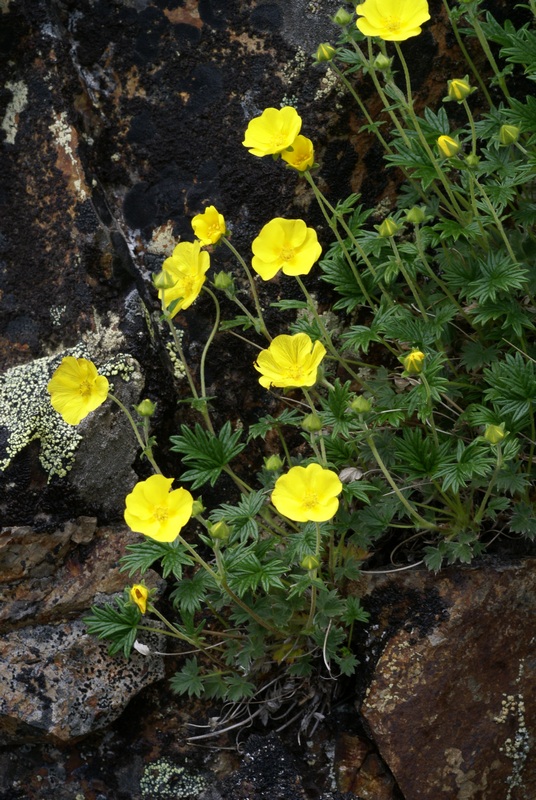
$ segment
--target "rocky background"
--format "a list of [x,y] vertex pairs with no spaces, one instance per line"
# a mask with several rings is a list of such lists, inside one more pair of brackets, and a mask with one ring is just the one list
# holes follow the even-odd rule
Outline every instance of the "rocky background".
[[[358,131],[362,121],[324,67],[312,67],[312,52],[336,35],[328,17],[341,5],[333,0],[0,0],[0,649],[0,799],[5,800],[153,800],[171,798],[278,800],[441,800],[532,800],[536,797],[534,608],[536,590],[534,560],[502,556],[432,575],[418,571],[364,575],[360,588],[372,619],[359,644],[359,679],[333,687],[333,703],[301,737],[297,725],[233,731],[221,739],[190,745],[186,739],[223,710],[171,697],[165,678],[174,668],[174,657],[108,657],[106,647],[86,635],[82,618],[92,603],[120,591],[128,580],[117,564],[127,544],[137,538],[121,522],[124,496],[147,471],[121,415],[106,404],[69,435],[51,418],[45,387],[52,369],[66,351],[90,354],[113,380],[116,393],[128,406],[146,395],[159,402],[155,422],[162,465],[178,470],[164,443],[189,413],[177,401],[185,392],[158,321],[158,304],[149,278],[179,238],[192,239],[190,218],[212,203],[224,214],[237,248],[247,257],[251,241],[273,216],[302,216],[317,229],[324,247],[331,241],[304,182],[271,159],[253,159],[241,144],[247,121],[268,106],[293,103],[304,120],[304,133],[315,141],[320,179],[331,201],[361,191],[364,204],[388,207],[397,188],[397,173],[385,171],[375,141]],[[209,386],[220,420],[242,425],[264,412],[245,351],[222,333],[208,363]],[[421,36],[404,44],[419,101],[435,105],[445,92],[445,81],[466,72],[445,24],[441,2],[433,0],[432,19]],[[212,322],[210,306],[201,298],[179,321],[194,366]],[[503,2],[489,3],[496,16],[527,13]],[[225,252],[213,254],[215,269],[239,270]],[[261,288],[266,302],[288,291],[275,282]],[[377,102],[365,84],[362,90],[374,117]],[[318,284],[317,298],[327,308],[329,291]],[[151,573],[148,584],[165,591],[160,575]]]

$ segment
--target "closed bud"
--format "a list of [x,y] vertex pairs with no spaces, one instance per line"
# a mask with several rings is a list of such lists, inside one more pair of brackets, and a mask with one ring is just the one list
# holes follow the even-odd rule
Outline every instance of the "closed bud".
[[426,218],[426,212],[422,207],[414,206],[406,212],[406,220],[410,223],[416,225],[422,224]]
[[149,399],[145,398],[134,408],[140,417],[151,417],[154,413],[156,409],[156,404]]
[[301,427],[307,432],[319,432],[322,428],[322,419],[315,413],[311,413],[302,420]]
[[165,290],[170,289],[174,287],[177,279],[166,270],[163,270],[158,273],[154,274],[153,279],[153,284],[157,290]]
[[352,410],[357,413],[366,413],[370,411],[372,407],[372,404],[370,400],[362,395],[359,395],[354,398],[350,404]]
[[228,525],[222,519],[216,523],[212,525],[209,530],[209,533],[212,539],[223,541],[228,541],[230,534],[230,529]]
[[231,275],[225,271],[221,271],[214,276],[214,285],[216,289],[226,292],[234,292],[234,281]]
[[499,425],[490,424],[486,426],[484,434],[484,439],[492,445],[499,444],[505,437],[507,433],[505,430],[505,425],[506,424],[502,423]]
[[512,125],[505,124],[500,127],[499,134],[499,141],[501,145],[506,146],[510,145],[514,143],[518,140],[520,132],[519,127]]
[[276,454],[274,454],[264,459],[264,466],[266,470],[273,471],[277,471],[281,469],[283,465],[283,460]]
[[301,567],[309,571],[317,569],[320,564],[320,560],[318,556],[312,555],[306,555],[300,563]]
[[321,43],[317,49],[315,57],[317,62],[327,62],[332,60],[337,52],[335,47],[328,43]]
[[149,596],[149,591],[147,587],[142,584],[134,584],[129,591],[129,600],[136,605],[142,614],[146,613]]
[[416,349],[411,351],[408,355],[401,359],[406,374],[411,375],[418,374],[422,372],[425,355],[422,351]]
[[373,62],[373,67],[377,70],[383,72],[388,70],[391,66],[392,61],[389,57],[382,53],[379,53],[375,58]]
[[478,165],[480,161],[480,157],[473,153],[471,153],[467,155],[466,160],[466,164],[471,168],[476,168]]
[[383,237],[388,238],[393,236],[399,231],[401,226],[392,218],[386,218],[379,226],[375,226],[380,236]]
[[343,8],[340,8],[331,19],[337,25],[343,27],[349,24],[353,20],[353,15]]
[[463,79],[454,79],[448,81],[448,99],[453,100],[457,102],[461,102],[469,96],[474,90],[470,85],[467,77]]
[[198,515],[202,514],[205,510],[205,508],[201,500],[197,499],[198,500],[194,500],[192,508],[192,517],[196,517]]
[[458,154],[462,146],[456,140],[449,136],[443,135],[437,139],[437,145],[441,154],[446,158],[451,158]]

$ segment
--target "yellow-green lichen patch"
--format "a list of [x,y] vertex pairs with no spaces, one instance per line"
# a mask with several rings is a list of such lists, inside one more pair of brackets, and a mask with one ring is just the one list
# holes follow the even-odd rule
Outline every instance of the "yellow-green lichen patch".
[[192,772],[187,768],[175,763],[167,758],[162,758],[146,766],[140,782],[140,789],[143,800],[184,800],[197,798],[199,794],[207,785],[206,779]]
[[[65,476],[74,463],[76,451],[82,439],[80,427],[68,425],[52,407],[46,384],[64,356],[89,357],[86,346],[79,345],[53,357],[42,358],[27,364],[15,367],[0,376],[0,471],[5,470],[17,454],[33,440],[40,440],[40,463],[50,478],[55,475],[61,477]],[[119,376],[128,381],[134,367],[127,362],[125,356],[117,355],[99,367],[99,372],[109,378]]]

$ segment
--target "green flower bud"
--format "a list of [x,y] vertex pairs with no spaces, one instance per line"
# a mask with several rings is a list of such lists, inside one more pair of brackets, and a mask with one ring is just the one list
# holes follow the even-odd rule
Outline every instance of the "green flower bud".
[[464,79],[454,79],[448,81],[448,99],[453,100],[457,102],[461,102],[471,94],[474,90],[470,85],[466,76]]
[[335,47],[328,43],[321,43],[316,52],[315,58],[318,63],[326,62],[332,60],[337,52]]
[[271,455],[271,456],[264,459],[264,466],[266,470],[273,471],[277,471],[282,468],[283,462],[281,458],[276,454]]
[[495,445],[501,442],[505,437],[507,433],[505,430],[505,425],[506,424],[502,423],[499,425],[488,424],[485,429],[484,435],[484,439],[491,444]]
[[421,224],[425,221],[426,217],[426,212],[422,207],[414,206],[406,212],[406,220],[410,223],[416,225]]
[[312,555],[306,555],[300,563],[301,567],[309,571],[316,569],[320,564],[320,560],[318,556]]
[[396,221],[389,217],[388,216],[379,226],[375,226],[378,232],[381,237],[389,238],[395,235],[399,231],[401,227]]
[[411,375],[418,374],[422,372],[425,355],[422,351],[416,349],[411,351],[408,355],[401,359],[406,374]]
[[359,395],[354,398],[351,403],[350,406],[353,411],[357,413],[366,413],[370,411],[372,407],[372,404],[370,400],[362,395]]
[[175,286],[177,279],[166,270],[161,270],[160,272],[153,275],[153,284],[157,290],[165,290],[173,288]]
[[383,72],[388,70],[391,66],[392,61],[389,57],[382,53],[379,53],[375,58],[373,62],[373,67],[377,70]]
[[212,539],[223,541],[227,541],[229,538],[231,530],[229,526],[222,520],[221,520],[211,526],[209,530],[209,533]]
[[471,153],[467,155],[466,160],[466,164],[471,168],[476,168],[478,165],[480,161],[480,157],[475,154]]
[[451,158],[458,154],[462,146],[456,140],[449,136],[443,135],[437,139],[437,145],[439,149],[441,154],[446,158]]
[[353,15],[343,8],[340,8],[332,18],[333,23],[342,27],[347,25],[353,20]]
[[514,143],[518,140],[520,132],[519,127],[512,125],[505,124],[500,127],[499,134],[499,141],[501,145],[506,146],[510,145]]
[[234,292],[234,281],[231,275],[225,271],[221,271],[214,275],[214,285],[216,289],[226,292],[229,291]]
[[202,514],[205,510],[205,508],[201,500],[197,499],[198,500],[194,500],[192,508],[192,517],[196,517],[198,515]]
[[135,407],[136,412],[142,417],[150,417],[154,414],[156,407],[156,403],[153,403],[150,399],[146,398]]
[[322,421],[320,417],[315,413],[311,413],[302,420],[301,427],[307,432],[319,432],[322,428]]

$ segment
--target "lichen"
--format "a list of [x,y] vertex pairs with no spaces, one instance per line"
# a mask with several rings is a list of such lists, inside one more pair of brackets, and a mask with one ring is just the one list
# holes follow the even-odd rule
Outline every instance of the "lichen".
[[[40,440],[39,460],[49,479],[55,475],[63,478],[73,465],[77,449],[82,439],[81,429],[77,426],[68,425],[52,407],[47,389],[47,385],[53,372],[65,356],[90,357],[85,346],[80,344],[55,356],[38,359],[28,364],[17,366],[0,375],[0,415],[2,430],[2,450],[0,454],[0,471],[5,470],[16,455],[32,441]],[[110,379],[117,376],[128,381],[133,371],[133,366],[126,361],[126,357],[120,354],[99,366],[99,372]]]
[[[530,738],[526,724],[524,696],[519,692],[514,694],[503,694],[500,713],[493,720],[499,724],[505,724],[509,718],[514,717],[516,725],[516,730],[513,738],[506,738],[503,745],[500,749],[512,762],[512,773],[507,777],[508,790],[505,800],[510,800],[514,788],[523,785],[523,774],[530,752]],[[522,660],[519,665],[516,683],[519,687],[524,675],[524,661]]]
[[10,144],[14,144],[18,128],[18,122],[20,114],[24,111],[28,104],[28,89],[25,83],[21,81],[12,81],[5,83],[5,88],[12,92],[13,98],[7,107],[5,115],[1,125],[6,134],[5,141]]
[[205,778],[174,762],[168,758],[162,758],[145,767],[143,775],[140,781],[140,789],[143,800],[186,800],[190,798],[196,798],[201,791],[208,785]]

